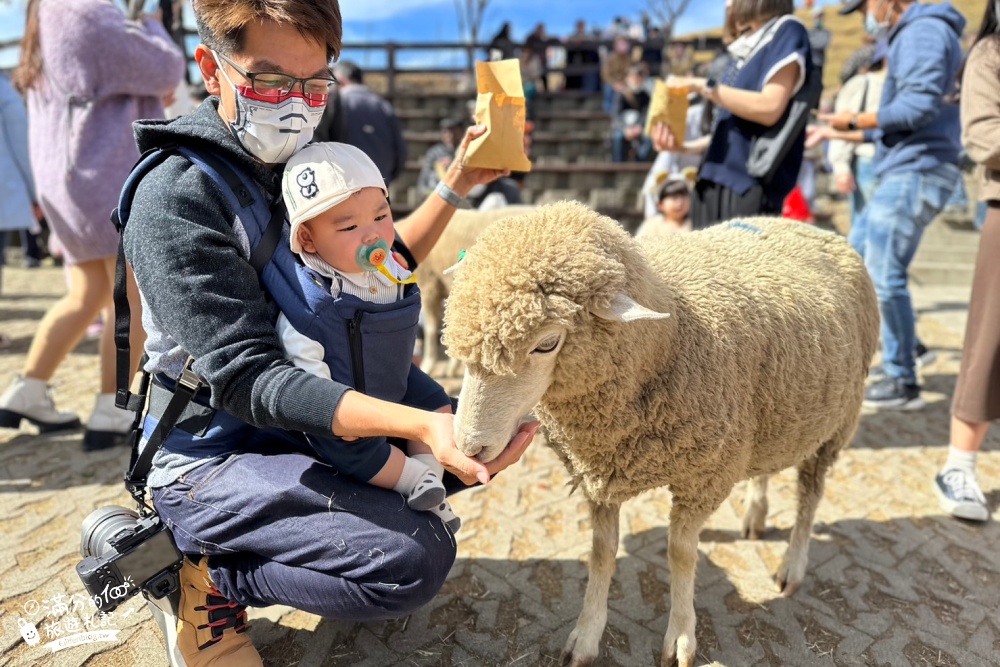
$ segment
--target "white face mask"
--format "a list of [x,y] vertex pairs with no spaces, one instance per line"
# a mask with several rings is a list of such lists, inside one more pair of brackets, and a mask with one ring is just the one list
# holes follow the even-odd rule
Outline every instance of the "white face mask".
[[866,12],[864,27],[869,36],[877,40],[883,39],[888,33],[891,27],[888,20],[879,22],[874,13],[874,9],[878,7],[881,3],[879,3],[875,8],[871,8]]
[[266,164],[284,163],[311,140],[324,112],[325,105],[312,106],[299,94],[292,94],[280,102],[267,101],[254,93],[251,86],[236,86],[223,68],[220,57],[213,53],[220,73],[234,90],[236,107],[236,118],[228,122],[234,134],[247,151]]

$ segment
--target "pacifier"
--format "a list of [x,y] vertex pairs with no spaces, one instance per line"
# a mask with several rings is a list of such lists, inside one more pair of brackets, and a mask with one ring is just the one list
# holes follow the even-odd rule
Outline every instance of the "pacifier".
[[389,255],[389,246],[386,241],[380,240],[372,245],[363,245],[359,247],[356,256],[357,263],[361,269],[367,272],[373,272],[378,271],[392,282],[396,284],[410,284],[416,282],[416,278],[412,274],[409,278],[402,280],[397,279],[384,264]]
[[356,256],[357,263],[362,270],[369,272],[375,272],[382,266],[388,257],[389,247],[385,240],[380,240],[372,245],[363,245],[359,247]]

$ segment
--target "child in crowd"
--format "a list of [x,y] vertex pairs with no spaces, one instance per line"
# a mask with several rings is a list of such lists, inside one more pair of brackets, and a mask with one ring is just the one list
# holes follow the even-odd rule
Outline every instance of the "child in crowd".
[[[384,180],[373,161],[357,147],[333,142],[308,145],[289,160],[284,171],[282,191],[289,217],[291,249],[300,259],[308,279],[301,284],[322,290],[315,307],[316,321],[307,334],[296,330],[283,312],[276,327],[288,357],[298,366],[314,374],[334,379],[369,395],[426,410],[451,412],[451,401],[442,388],[411,363],[420,305],[419,291],[410,274],[389,251],[395,236]],[[332,436],[307,438],[322,459],[344,473],[403,495],[411,509],[435,513],[455,532],[462,524],[445,499],[441,466],[425,443],[410,440],[405,444],[408,455],[382,437],[349,441]]]
[[659,190],[657,210],[658,215],[645,219],[636,234],[636,238],[640,239],[691,231],[692,225],[689,215],[691,206],[691,196],[688,181],[682,176],[676,175],[668,178]]

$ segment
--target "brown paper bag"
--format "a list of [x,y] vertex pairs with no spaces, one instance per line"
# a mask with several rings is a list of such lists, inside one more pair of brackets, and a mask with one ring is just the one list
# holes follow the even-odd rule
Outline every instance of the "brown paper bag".
[[679,143],[684,143],[686,135],[687,115],[689,105],[688,96],[690,90],[686,87],[669,87],[661,78],[655,81],[654,90],[647,115],[645,134],[649,136],[658,121],[667,124]]
[[472,142],[466,154],[465,163],[471,167],[491,169],[509,169],[513,171],[527,172],[531,170],[531,164],[524,152],[524,134],[526,109],[519,62],[516,58],[494,62],[477,62],[477,76],[478,92],[475,118],[477,123],[487,127],[485,134]]

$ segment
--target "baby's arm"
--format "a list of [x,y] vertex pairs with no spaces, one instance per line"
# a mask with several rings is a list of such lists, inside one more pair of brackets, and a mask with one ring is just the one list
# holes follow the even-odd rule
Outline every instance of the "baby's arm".
[[282,313],[278,319],[276,328],[286,355],[295,365],[314,375],[328,379],[332,379],[331,373],[328,366],[324,362],[325,350],[320,343],[302,334],[296,330]]

